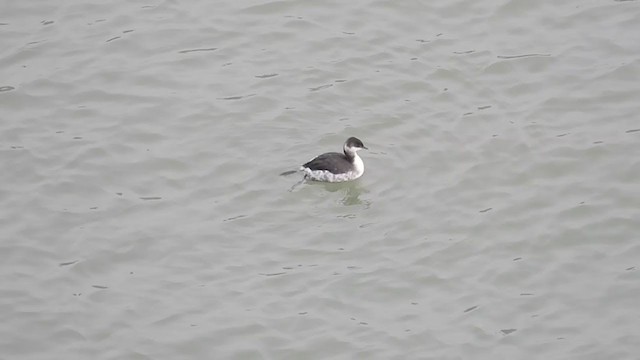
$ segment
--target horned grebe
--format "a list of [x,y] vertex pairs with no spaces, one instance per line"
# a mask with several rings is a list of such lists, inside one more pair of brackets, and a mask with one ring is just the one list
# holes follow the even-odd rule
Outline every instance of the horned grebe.
[[359,178],[364,172],[364,164],[361,158],[358,156],[357,151],[368,148],[360,140],[354,137],[350,137],[345,142],[343,148],[343,153],[331,152],[325,153],[318,156],[301,166],[300,170],[305,173],[305,179],[328,182],[341,182],[353,180]]

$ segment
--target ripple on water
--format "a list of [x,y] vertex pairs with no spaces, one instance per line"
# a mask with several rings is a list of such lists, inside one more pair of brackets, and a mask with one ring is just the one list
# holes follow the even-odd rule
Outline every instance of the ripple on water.
[[[637,333],[638,204],[636,181],[640,178],[636,35],[640,30],[640,14],[634,1],[608,1],[584,4],[508,0],[501,3],[359,1],[342,3],[267,1],[259,4],[195,2],[148,5],[127,2],[55,7],[38,1],[9,3],[2,13],[21,22],[1,23],[6,50],[0,57],[4,85],[0,85],[2,160],[7,171],[0,172],[2,234],[0,295],[8,314],[0,326],[0,346],[7,357],[59,358],[95,352],[110,358],[150,357],[249,358],[526,358],[535,353],[544,358],[633,358],[639,347],[630,338]],[[323,151],[338,151],[346,136],[360,136],[371,150],[362,154],[367,172],[357,181],[340,184],[303,183],[290,191],[300,176],[278,176]],[[131,336],[131,329],[143,329],[144,336]]]

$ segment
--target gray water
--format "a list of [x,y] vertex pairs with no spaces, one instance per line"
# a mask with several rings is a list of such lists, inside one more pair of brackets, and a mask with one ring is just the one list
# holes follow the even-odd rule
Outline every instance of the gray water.
[[[0,16],[0,359],[638,359],[640,345],[640,2],[604,0],[385,1],[2,1]],[[324,151],[338,151],[348,136],[359,136],[371,150],[361,152],[367,171],[355,182],[339,184],[306,183],[293,187],[301,176],[278,176]]]

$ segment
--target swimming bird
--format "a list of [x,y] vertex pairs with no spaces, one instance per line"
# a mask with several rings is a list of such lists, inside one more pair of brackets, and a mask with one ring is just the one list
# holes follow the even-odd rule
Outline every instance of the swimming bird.
[[[356,152],[362,149],[369,149],[357,138],[351,137],[346,140],[343,146],[343,153],[333,152],[325,153],[317,156],[301,166],[299,170],[305,172],[305,179],[327,182],[341,182],[353,180],[359,178],[364,172],[364,163]],[[288,175],[296,172],[294,171],[287,171],[280,175]]]

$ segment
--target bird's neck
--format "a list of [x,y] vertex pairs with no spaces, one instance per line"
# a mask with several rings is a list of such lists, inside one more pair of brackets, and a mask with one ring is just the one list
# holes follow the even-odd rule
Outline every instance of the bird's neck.
[[343,150],[346,157],[352,162],[358,157],[357,152],[353,150],[353,149],[346,146],[344,146]]

